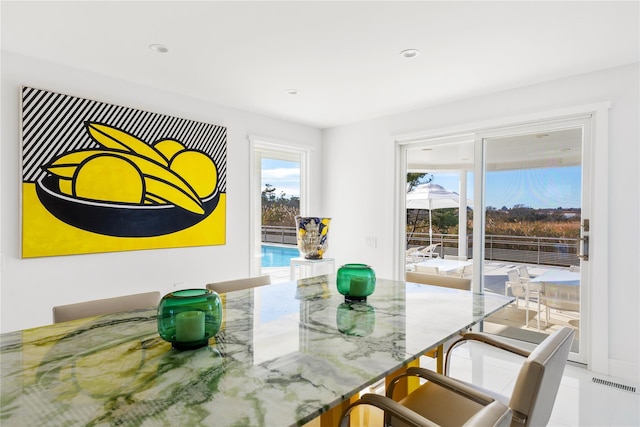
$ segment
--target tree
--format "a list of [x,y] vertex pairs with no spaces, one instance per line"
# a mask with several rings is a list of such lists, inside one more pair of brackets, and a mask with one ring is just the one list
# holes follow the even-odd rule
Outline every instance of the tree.
[[275,193],[276,189],[270,184],[266,183],[265,185],[265,189],[261,192],[263,202],[268,201],[266,202],[271,202],[275,201],[276,198]]
[[277,189],[270,184],[265,184],[265,189],[261,192],[262,208],[262,224],[274,226],[289,226],[295,223],[294,217],[299,214],[299,210],[300,202],[299,197],[295,196],[288,197],[284,191],[281,191],[279,196],[276,196]]
[[421,184],[428,183],[432,182],[434,178],[433,175],[429,176],[428,177],[429,173],[407,173],[407,181],[408,191],[412,190],[416,187]]

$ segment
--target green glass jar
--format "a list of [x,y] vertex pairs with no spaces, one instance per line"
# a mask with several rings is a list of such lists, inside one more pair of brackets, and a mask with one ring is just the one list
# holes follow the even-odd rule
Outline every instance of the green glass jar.
[[222,320],[222,306],[220,297],[216,292],[206,289],[188,289],[173,292],[166,295],[161,299],[158,307],[157,326],[159,335],[165,340],[171,343],[173,347],[179,350],[194,349],[208,345],[208,341],[219,331]]
[[336,318],[337,328],[342,334],[350,336],[364,337],[373,333],[375,326],[375,308],[365,302],[349,302],[343,303],[338,306]]
[[353,263],[344,265],[339,268],[337,274],[337,288],[339,293],[345,296],[345,300],[352,301],[363,301],[374,292],[375,288],[376,279],[374,270],[369,266],[365,264],[357,264]]

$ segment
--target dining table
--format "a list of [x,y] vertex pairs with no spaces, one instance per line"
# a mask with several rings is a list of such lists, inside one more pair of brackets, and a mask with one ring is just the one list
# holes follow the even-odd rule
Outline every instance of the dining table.
[[377,278],[374,293],[364,301],[349,302],[337,291],[335,273],[220,294],[223,307],[221,328],[203,348],[182,351],[175,349],[157,334],[157,309],[153,308],[116,313],[0,334],[1,389],[0,394],[0,422],[3,427],[16,426],[266,426],[270,427],[297,426],[313,423],[324,426],[337,425],[337,419],[347,403],[362,390],[419,360],[420,356],[462,331],[482,322],[485,318],[513,301],[512,297],[487,293],[482,294],[422,284]]
[[550,269],[541,274],[528,280],[532,283],[555,283],[570,286],[576,286],[580,284],[580,271],[572,271],[568,269],[561,269],[553,268],[555,269]]

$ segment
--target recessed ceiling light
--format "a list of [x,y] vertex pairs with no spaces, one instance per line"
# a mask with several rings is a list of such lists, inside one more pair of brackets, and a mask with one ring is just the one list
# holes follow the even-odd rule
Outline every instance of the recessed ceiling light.
[[167,46],[160,44],[152,44],[148,46],[150,47],[149,48],[155,52],[160,53],[167,53],[169,50]]
[[412,58],[417,57],[420,53],[420,51],[416,49],[407,49],[402,51],[401,50],[400,55],[404,58]]
[[301,92],[297,89],[287,89],[286,92],[287,94],[292,95],[297,95]]

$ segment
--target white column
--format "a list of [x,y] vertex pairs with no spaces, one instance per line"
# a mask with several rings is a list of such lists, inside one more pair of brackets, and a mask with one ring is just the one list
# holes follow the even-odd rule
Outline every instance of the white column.
[[458,250],[458,256],[468,256],[467,251],[467,175],[467,171],[462,169],[459,173],[459,192],[460,197],[459,212],[459,227]]

